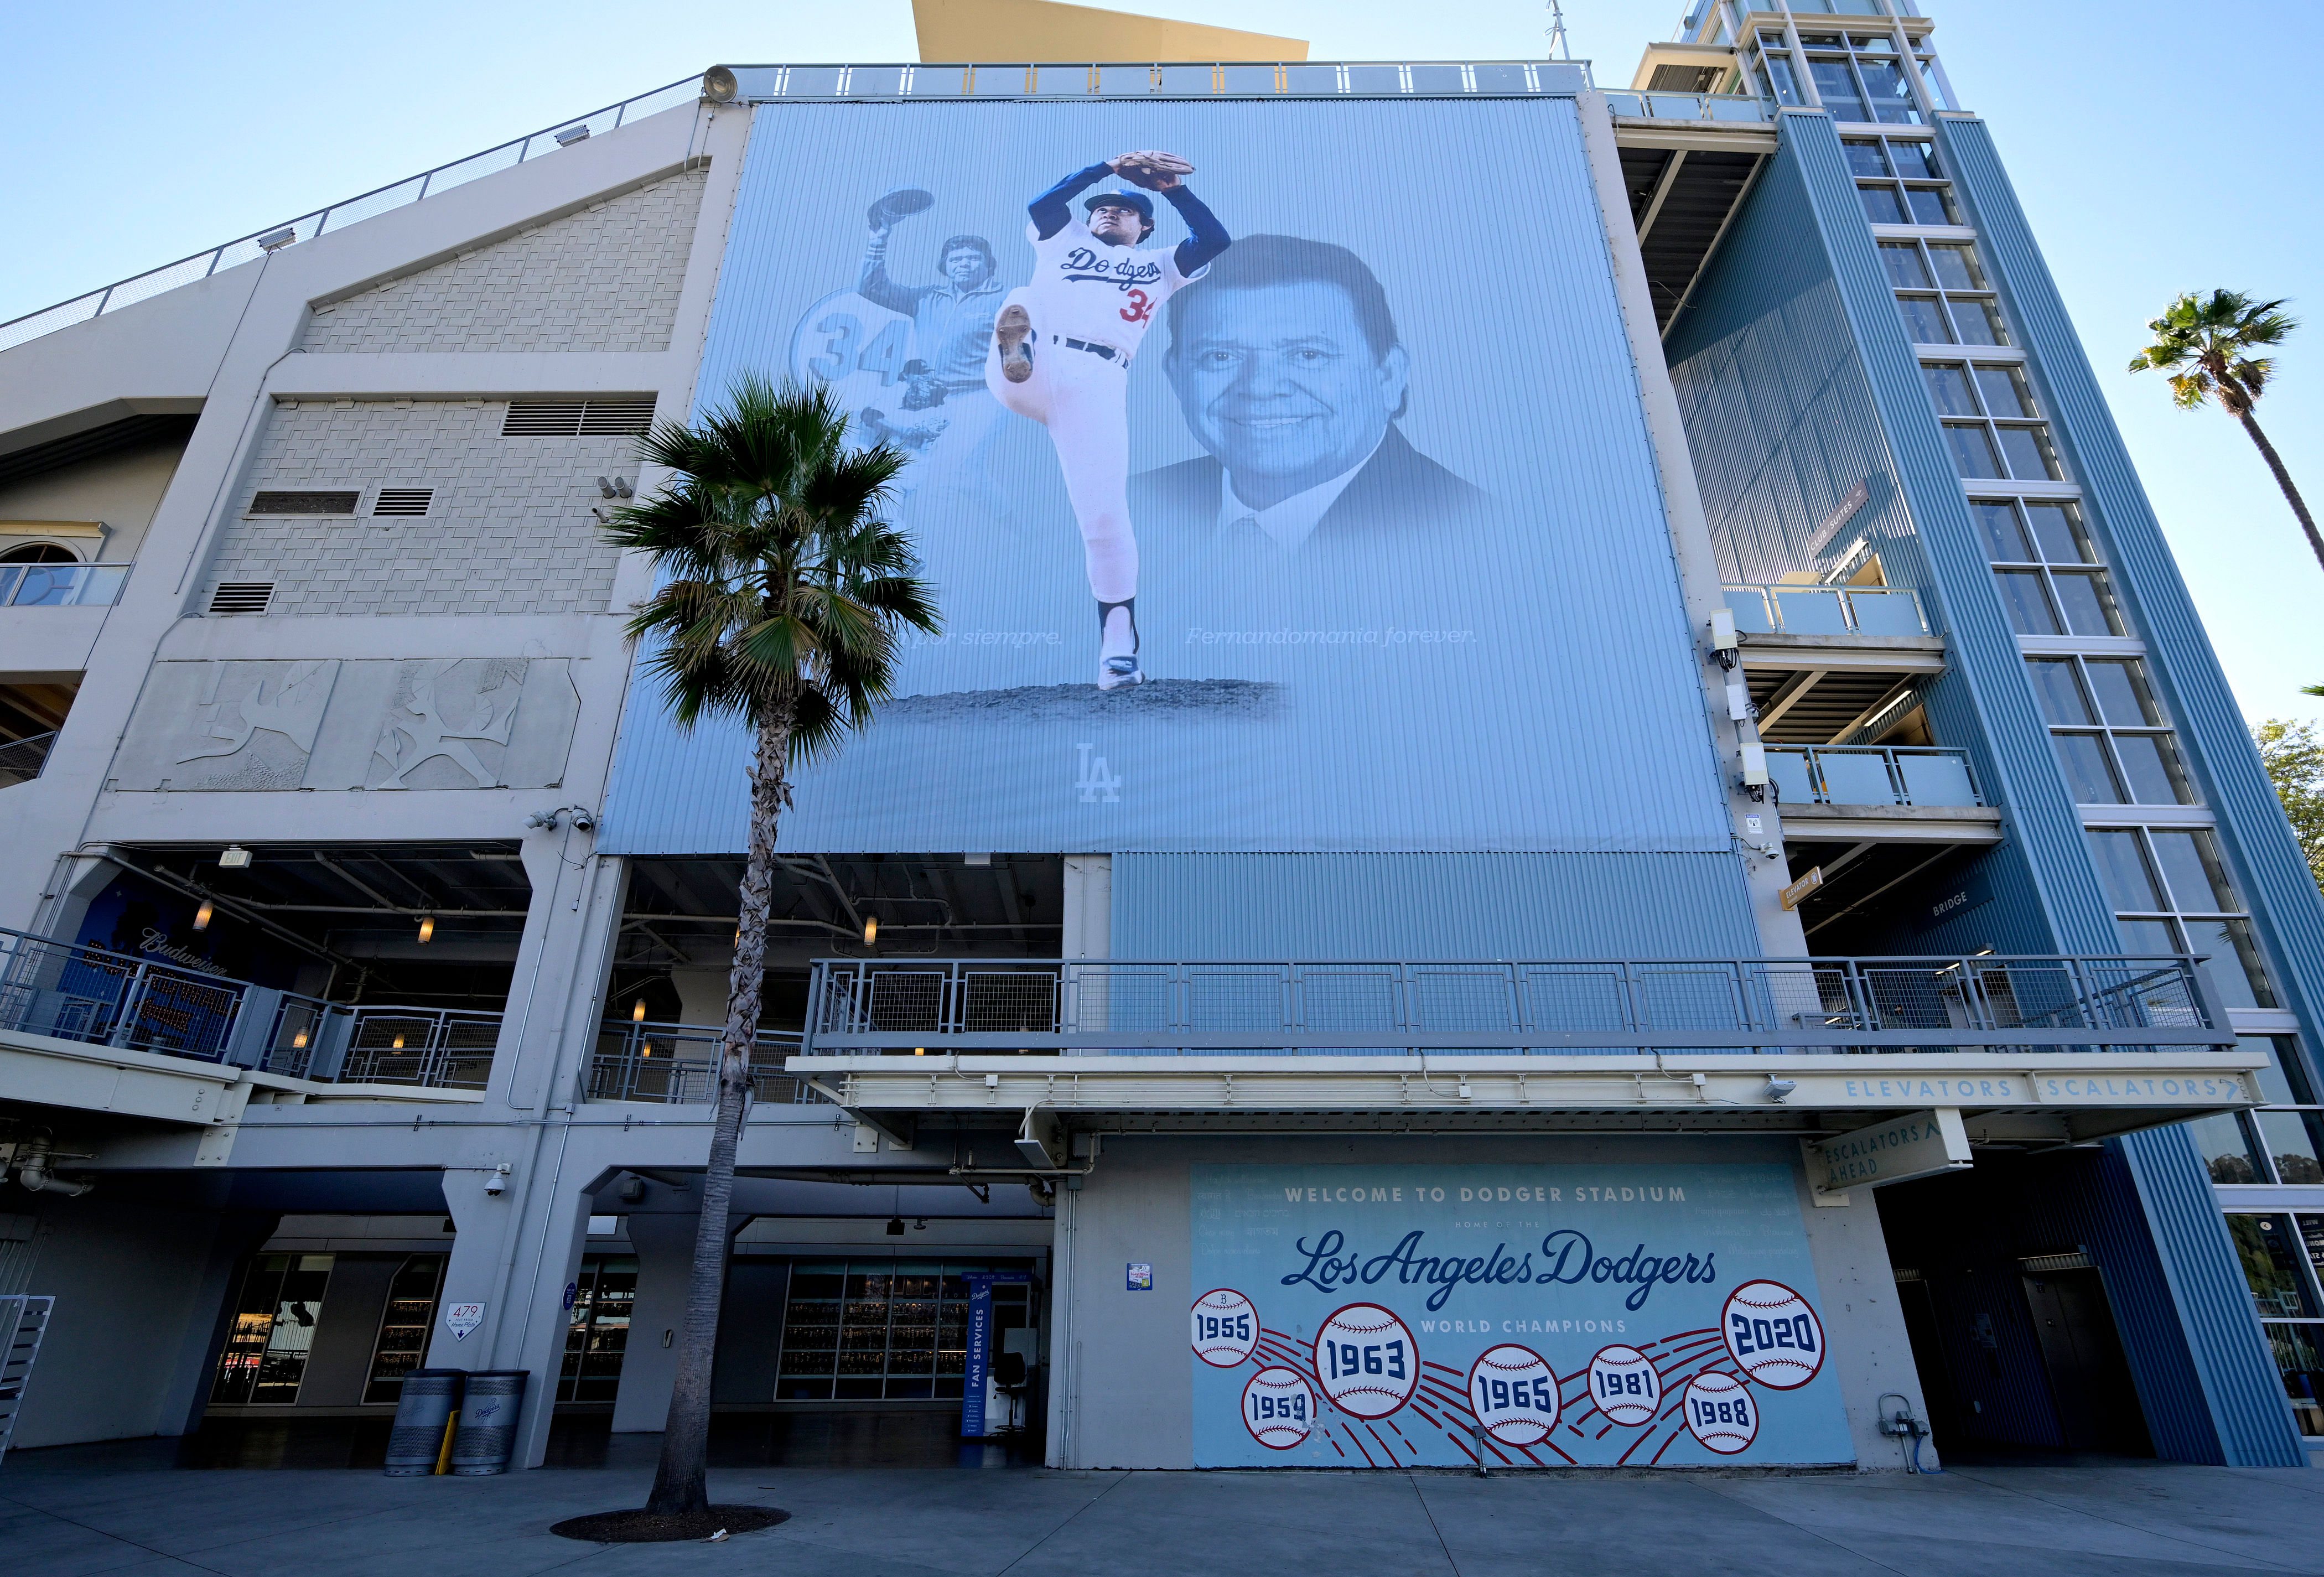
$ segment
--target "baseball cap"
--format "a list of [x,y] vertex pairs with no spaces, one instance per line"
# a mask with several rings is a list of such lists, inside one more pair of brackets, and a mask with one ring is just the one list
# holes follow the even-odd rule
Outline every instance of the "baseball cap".
[[1150,199],[1140,192],[1117,191],[1096,193],[1084,201],[1085,213],[1102,206],[1130,208],[1138,212],[1146,222],[1151,223],[1153,219],[1153,207]]

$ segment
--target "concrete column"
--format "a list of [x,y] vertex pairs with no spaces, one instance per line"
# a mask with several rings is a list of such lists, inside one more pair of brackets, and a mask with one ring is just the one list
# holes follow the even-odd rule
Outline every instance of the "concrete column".
[[[626,1218],[631,1245],[638,1259],[638,1280],[613,1421],[614,1433],[660,1432],[664,1427],[674,1384],[677,1357],[673,1334],[683,1327],[688,1280],[698,1222],[696,1214],[631,1214]],[[690,1189],[675,1202],[693,1203],[697,1196]]]

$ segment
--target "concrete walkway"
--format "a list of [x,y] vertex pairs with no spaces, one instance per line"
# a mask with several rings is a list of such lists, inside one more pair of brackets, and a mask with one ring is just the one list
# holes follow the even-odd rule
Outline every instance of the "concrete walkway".
[[782,1577],[1548,1577],[1653,1572],[2036,1577],[2324,1571],[2324,1471],[2214,1469],[2121,1462],[1967,1466],[1939,1476],[1611,1474],[1194,1473],[771,1469],[713,1472],[714,1499],[781,1506],[795,1515],[782,1526],[712,1545],[590,1546],[551,1536],[547,1526],[570,1515],[639,1505],[650,1474],[635,1467],[542,1471],[489,1479],[391,1480],[365,1471],[180,1471],[158,1452],[98,1447],[16,1453],[0,1471],[0,1557],[9,1571],[47,1577],[519,1577],[560,1570],[577,1577],[673,1573],[780,1573]]

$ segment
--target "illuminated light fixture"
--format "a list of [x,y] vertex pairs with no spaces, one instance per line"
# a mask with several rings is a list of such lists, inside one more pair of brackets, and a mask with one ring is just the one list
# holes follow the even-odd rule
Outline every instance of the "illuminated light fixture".
[[420,920],[418,931],[418,941],[424,945],[431,941],[435,927],[435,922],[432,917],[425,917]]
[[392,1049],[399,1051],[404,1049],[405,1042],[405,1037],[401,1034],[398,1034],[393,1038]]
[[916,1056],[926,1056],[926,1048],[922,1047],[915,1047],[913,1053]]
[[642,1044],[641,1056],[650,1059],[653,1053],[650,1042],[647,1041]]
[[875,915],[865,919],[862,936],[864,945],[868,946],[875,944],[879,927],[878,918]]
[[246,848],[239,845],[230,845],[222,851],[217,862],[222,869],[246,869],[252,862],[252,852]]
[[214,908],[212,902],[205,899],[195,912],[192,927],[197,931],[207,930],[213,918]]
[[309,1039],[308,1031],[301,1029],[294,1034],[291,1044],[294,1049],[302,1049],[307,1047]]
[[632,1017],[634,1023],[641,1023],[645,1021],[647,1010],[646,1006],[641,997],[634,1004]]

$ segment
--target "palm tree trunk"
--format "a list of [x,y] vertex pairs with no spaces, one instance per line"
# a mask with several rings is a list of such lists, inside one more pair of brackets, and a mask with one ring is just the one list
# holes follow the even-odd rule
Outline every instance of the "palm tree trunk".
[[2320,566],[2324,566],[2324,538],[2276,450],[2248,411],[2238,413],[2238,420],[2259,449],[2299,520],[2310,545]]
[[701,1193],[697,1232],[660,1462],[645,1510],[665,1516],[703,1509],[708,1505],[706,1470],[715,1345],[729,1249],[728,1226],[737,1149],[760,1016],[765,946],[779,815],[791,802],[787,773],[791,718],[787,709],[762,721],[752,777],[752,811],[724,1036],[719,1062],[715,1116]]

